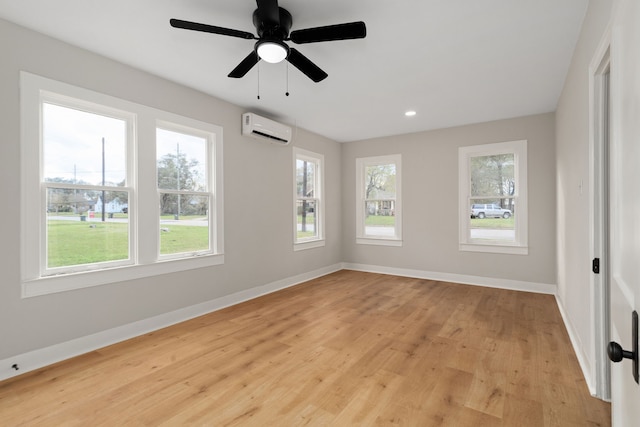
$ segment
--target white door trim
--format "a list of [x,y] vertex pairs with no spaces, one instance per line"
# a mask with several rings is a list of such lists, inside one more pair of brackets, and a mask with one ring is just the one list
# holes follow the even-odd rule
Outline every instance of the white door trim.
[[609,134],[609,86],[611,31],[608,27],[594,55],[589,68],[589,208],[589,240],[592,257],[600,259],[600,274],[590,273],[592,340],[591,358],[594,362],[592,370],[592,380],[595,385],[594,396],[607,401],[611,400],[611,380],[610,365],[606,350],[606,344],[610,339],[610,289],[608,257],[609,251],[609,217],[608,213],[609,201],[608,156]]

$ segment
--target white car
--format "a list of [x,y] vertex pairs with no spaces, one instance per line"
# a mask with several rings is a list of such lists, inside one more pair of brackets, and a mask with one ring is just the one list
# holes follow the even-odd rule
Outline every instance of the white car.
[[494,204],[473,204],[471,208],[471,218],[478,218],[482,219],[488,217],[500,218],[501,217],[506,219],[512,217],[512,210],[502,208],[498,205]]

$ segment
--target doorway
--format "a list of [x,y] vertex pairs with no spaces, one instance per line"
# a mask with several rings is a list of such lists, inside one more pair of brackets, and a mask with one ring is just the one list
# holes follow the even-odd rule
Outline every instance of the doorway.
[[610,339],[610,267],[610,204],[609,195],[610,171],[609,166],[610,150],[610,52],[608,46],[599,57],[599,62],[592,73],[592,115],[591,164],[592,245],[592,297],[594,312],[593,320],[596,397],[609,401],[611,397],[611,371],[606,346]]

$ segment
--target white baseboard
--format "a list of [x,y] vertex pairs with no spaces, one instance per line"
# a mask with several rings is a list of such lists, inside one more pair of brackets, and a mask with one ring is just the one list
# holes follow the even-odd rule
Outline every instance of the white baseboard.
[[588,362],[589,359],[584,352],[580,339],[566,313],[563,304],[556,293],[556,302],[568,333],[571,343],[577,358],[589,391],[592,396],[596,396],[596,388],[592,370]]
[[[316,270],[283,279],[208,301],[104,331],[14,356],[0,361],[0,381],[31,371],[113,344],[191,319],[203,315],[295,285],[342,269],[342,264],[338,263]],[[18,370],[11,368],[14,364],[18,366]]]
[[555,295],[557,287],[556,285],[540,283],[486,277],[427,271],[381,266],[352,263],[343,263],[343,269],[400,276],[465,284],[504,289]]

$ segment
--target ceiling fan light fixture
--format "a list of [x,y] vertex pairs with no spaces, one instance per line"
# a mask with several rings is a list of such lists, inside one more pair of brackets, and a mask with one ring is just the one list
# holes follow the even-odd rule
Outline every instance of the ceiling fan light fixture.
[[259,57],[263,60],[270,63],[278,63],[282,61],[287,58],[289,51],[288,47],[285,43],[277,41],[261,41],[257,43],[256,51]]
[[302,44],[331,41],[357,39],[366,37],[366,24],[361,21],[301,29],[290,32],[293,20],[291,14],[285,9],[278,5],[278,0],[256,0],[257,9],[254,10],[252,17],[257,36],[250,32],[177,19],[170,19],[170,25],[175,28],[197,31],[251,40],[257,40],[251,52],[227,75],[231,78],[239,78],[243,77],[262,60],[271,63],[278,63],[286,60],[313,81],[317,83],[328,77],[327,73],[296,49],[289,47],[285,41],[290,41],[296,44]]

